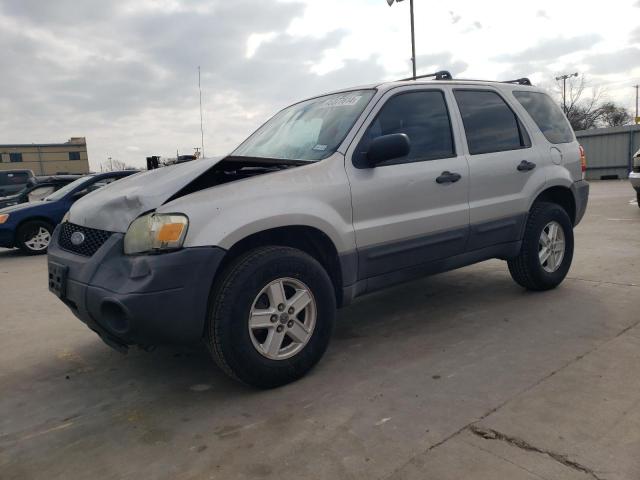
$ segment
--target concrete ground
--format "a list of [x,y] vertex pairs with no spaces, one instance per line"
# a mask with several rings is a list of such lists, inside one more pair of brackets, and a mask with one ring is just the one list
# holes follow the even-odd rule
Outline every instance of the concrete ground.
[[554,292],[526,293],[511,281],[504,262],[493,261],[418,281],[365,297],[341,312],[331,347],[318,367],[300,382],[273,391],[256,391],[230,381],[210,362],[205,351],[160,349],[151,354],[133,350],[127,357],[110,350],[46,290],[45,257],[24,257],[13,251],[0,251],[0,477],[4,479],[439,479],[640,479],[640,213],[628,182],[593,182],[589,210],[576,232],[576,253],[568,279]]

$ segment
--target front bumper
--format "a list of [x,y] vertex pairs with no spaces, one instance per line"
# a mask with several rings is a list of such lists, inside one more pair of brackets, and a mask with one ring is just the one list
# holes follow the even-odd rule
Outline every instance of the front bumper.
[[586,210],[588,202],[589,190],[589,183],[584,180],[580,180],[572,184],[571,189],[574,196],[576,209],[575,214],[574,226],[578,225],[582,219]]
[[123,234],[113,234],[92,257],[86,257],[63,250],[58,243],[60,225],[55,230],[48,252],[48,262],[61,266],[67,272],[61,299],[77,317],[98,334],[107,344],[122,351],[129,345],[150,346],[164,344],[188,345],[198,342],[202,337],[207,316],[209,295],[215,274],[225,253],[223,249],[212,247],[187,248],[173,252],[155,255],[126,256],[123,252]]
[[7,248],[14,248],[14,238],[15,236],[13,227],[9,228],[3,225],[0,225],[0,247]]
[[629,180],[632,186],[636,191],[640,192],[640,172],[631,172],[629,175]]

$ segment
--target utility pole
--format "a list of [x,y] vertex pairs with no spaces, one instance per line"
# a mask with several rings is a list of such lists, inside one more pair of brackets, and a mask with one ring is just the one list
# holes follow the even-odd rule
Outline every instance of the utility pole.
[[635,122],[636,124],[640,124],[639,110],[639,89],[640,85],[635,85],[634,87],[636,91],[636,99],[635,118]]
[[201,70],[199,65],[198,68],[198,81],[199,93],[200,111],[200,115],[201,137],[201,146],[202,158],[204,158],[204,141],[203,124],[202,101],[201,77]]
[[[415,81],[416,75],[416,61],[415,42],[415,38],[414,15],[414,11],[413,0],[410,0],[410,10],[411,32],[412,54],[411,61],[412,59],[412,66],[413,78]],[[392,6],[394,2],[400,2],[405,0],[387,0],[388,5]]]
[[577,77],[578,73],[577,72],[572,74],[567,74],[556,77],[556,81],[562,80],[563,82],[563,108],[565,115],[567,114],[566,99],[566,83],[567,79],[573,77]]

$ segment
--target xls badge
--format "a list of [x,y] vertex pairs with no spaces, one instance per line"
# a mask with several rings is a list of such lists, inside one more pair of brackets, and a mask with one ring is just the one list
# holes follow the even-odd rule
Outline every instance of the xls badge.
[[73,245],[78,246],[82,244],[85,240],[85,236],[82,232],[76,231],[71,235],[70,240]]

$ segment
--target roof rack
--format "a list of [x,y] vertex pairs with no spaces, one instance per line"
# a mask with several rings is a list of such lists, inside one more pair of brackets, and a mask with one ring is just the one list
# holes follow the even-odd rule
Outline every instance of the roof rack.
[[418,76],[405,78],[397,81],[407,81],[419,79],[424,78],[435,77],[436,80],[452,80],[453,78],[450,72],[445,70],[437,72]]
[[[437,72],[418,76],[405,78],[397,81],[408,81],[415,80],[423,78],[428,78],[433,77],[437,80],[454,80],[454,79],[450,72],[445,70]],[[498,82],[501,83],[512,83],[522,85],[533,86],[529,78],[524,77],[512,80]],[[458,79],[458,80],[481,81],[487,81],[485,80]]]
[[514,79],[516,80],[503,81],[500,83],[513,83],[521,85],[533,86],[529,78],[523,77],[524,78]]

